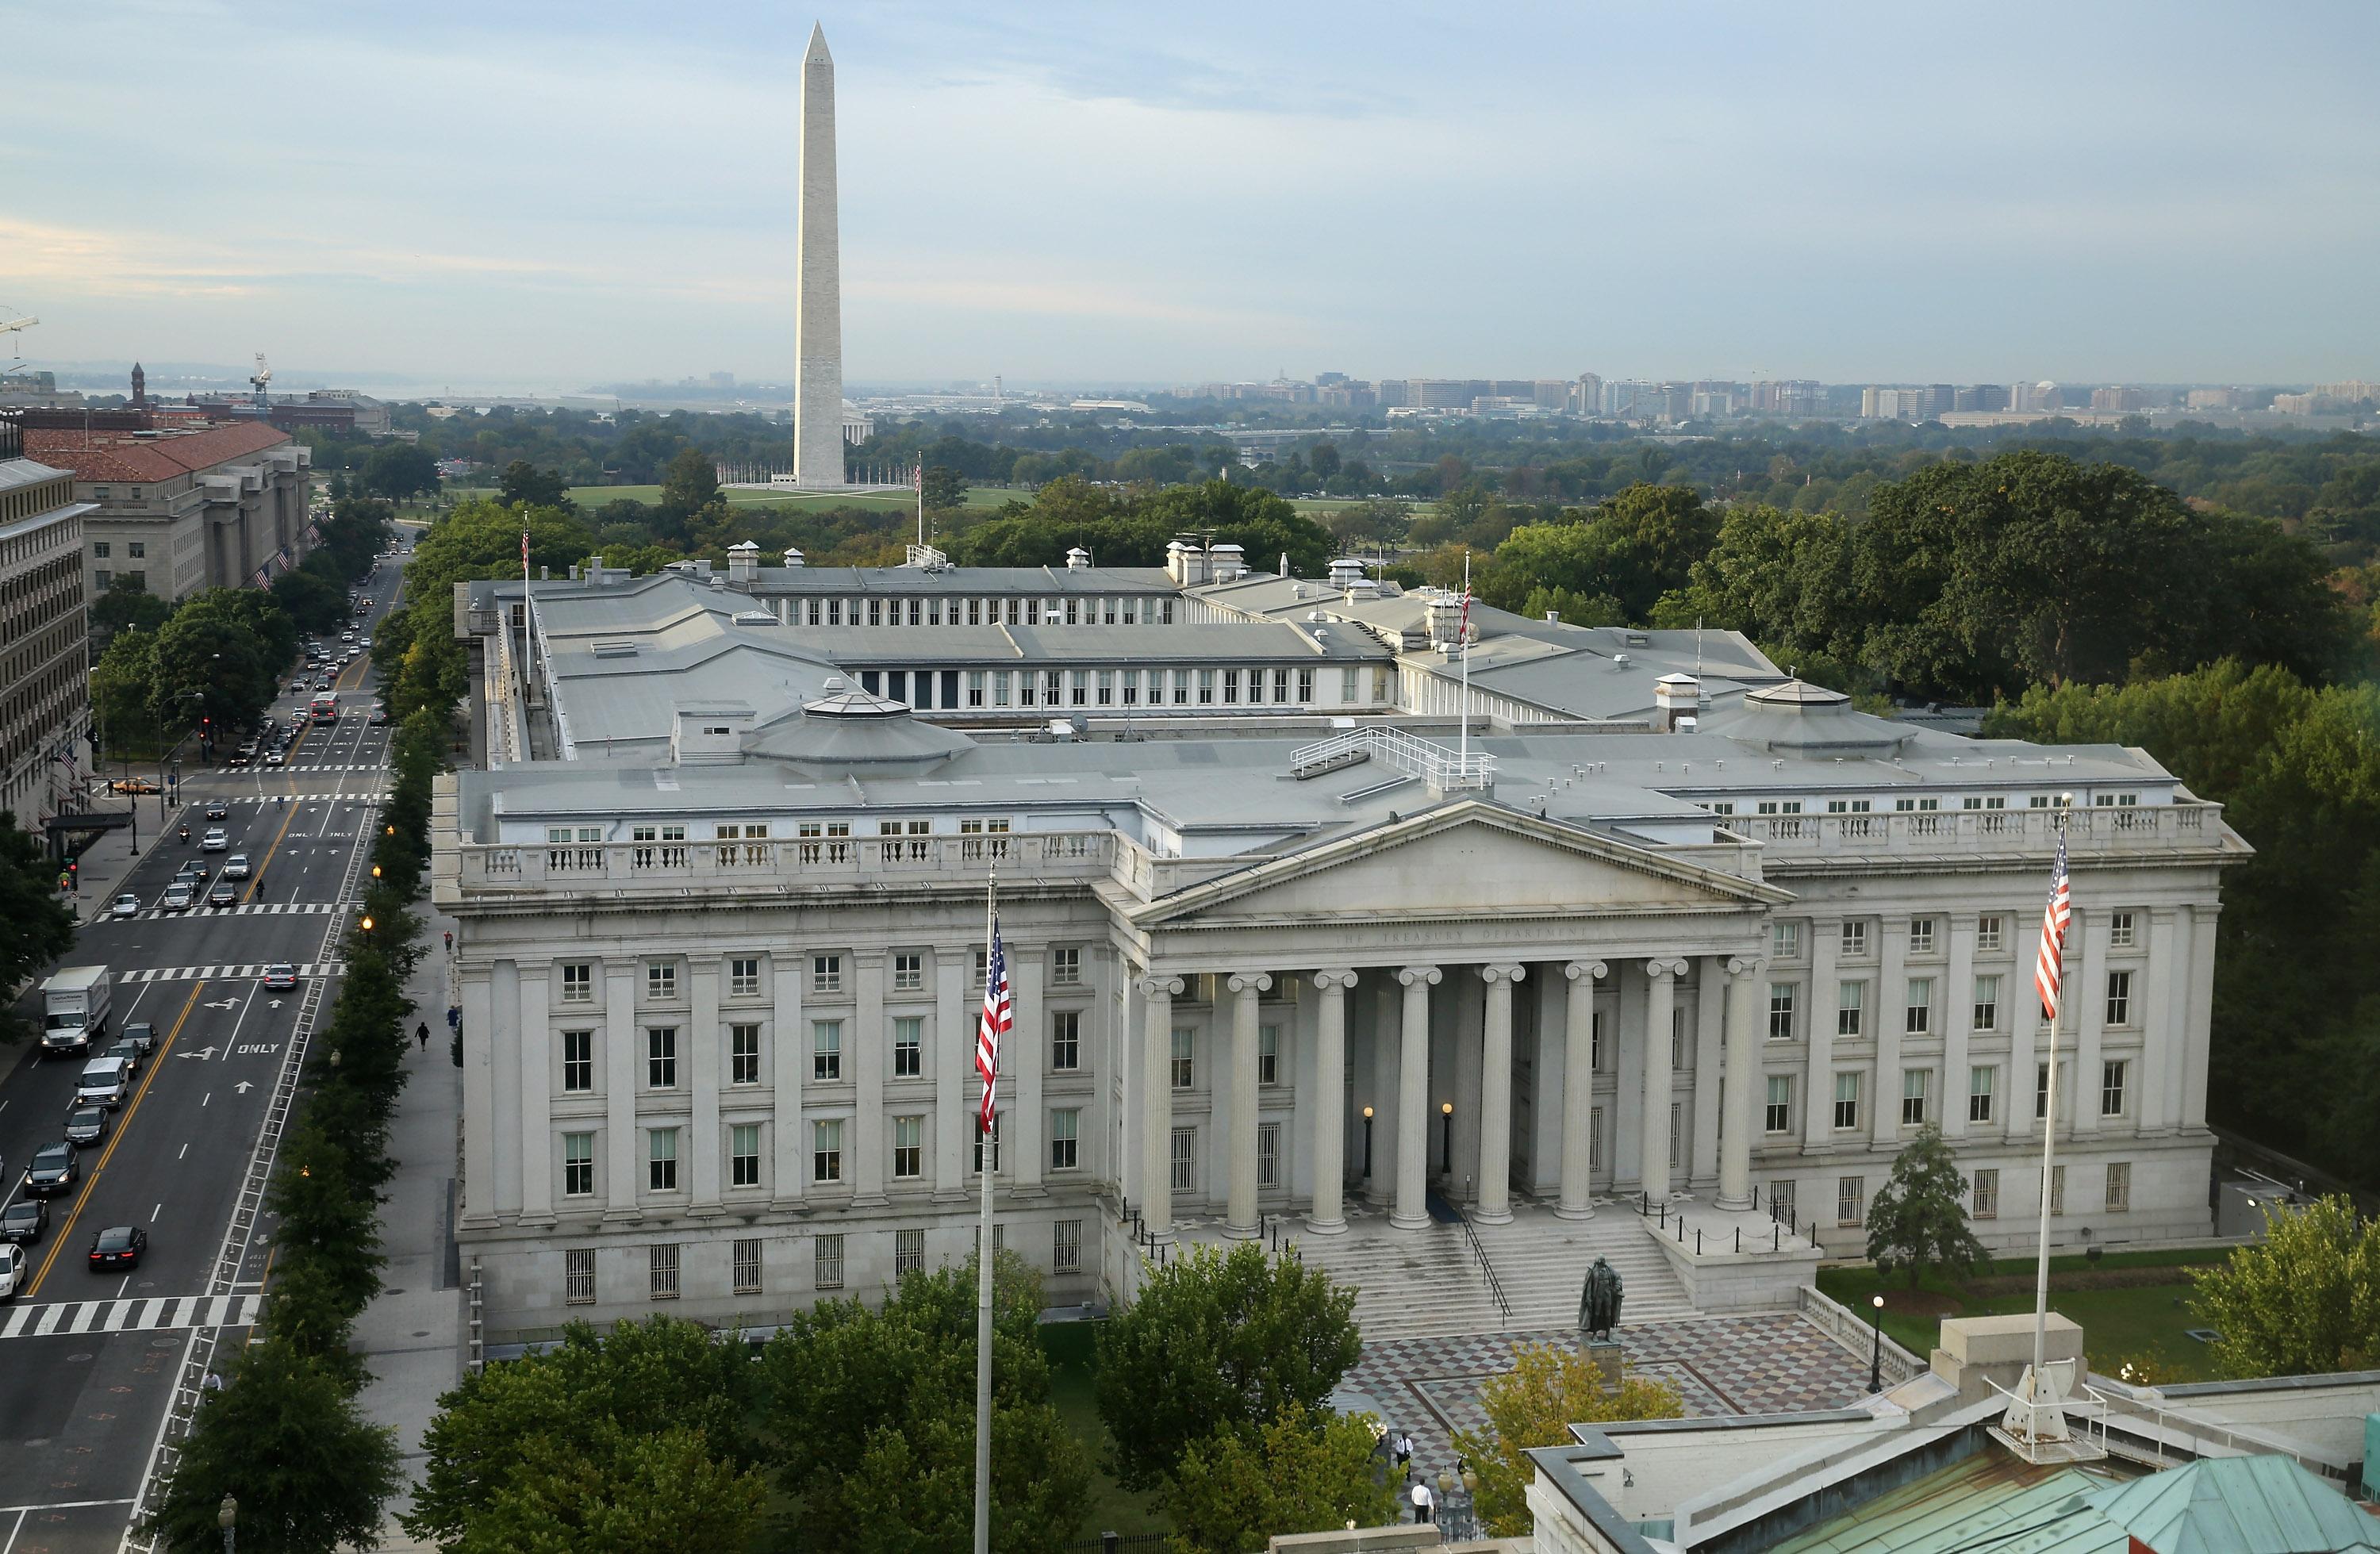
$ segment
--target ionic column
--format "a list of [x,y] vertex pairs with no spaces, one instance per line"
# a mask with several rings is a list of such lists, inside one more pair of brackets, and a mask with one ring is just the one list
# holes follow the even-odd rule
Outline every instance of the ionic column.
[[1666,1199],[1670,1191],[1669,1152],[1672,1075],[1670,1050],[1677,978],[1687,967],[1684,960],[1655,960],[1645,963],[1648,987],[1644,1058],[1644,1075],[1640,1187],[1650,1200]]
[[1564,1082],[1560,1196],[1556,1215],[1566,1220],[1592,1219],[1591,1160],[1594,991],[1596,980],[1608,971],[1604,963],[1571,961],[1562,968],[1569,982],[1566,1014]]
[[522,1188],[521,1224],[548,1225],[553,1224],[552,1154],[553,1145],[551,1105],[551,1035],[548,1004],[548,965],[524,963],[519,968],[519,1134],[522,1148]]
[[720,1123],[721,1049],[719,1010],[720,956],[698,955],[689,958],[690,1008],[689,1050],[693,1101],[689,1139],[693,1156],[691,1212],[698,1216],[714,1216],[722,1213],[722,1170],[724,1140]]
[[1418,1229],[1430,1223],[1427,1208],[1427,1073],[1431,987],[1441,981],[1442,974],[1437,966],[1407,966],[1396,974],[1404,990],[1401,1024],[1395,1198],[1390,1221],[1395,1228]]
[[1474,1213],[1480,1222],[1503,1223],[1512,1220],[1509,1198],[1513,985],[1525,977],[1525,968],[1514,963],[1482,966],[1479,973],[1487,985],[1482,1051],[1482,1089],[1479,1127],[1478,1192]]
[[1227,1210],[1224,1235],[1245,1240],[1259,1234],[1257,1146],[1258,1074],[1259,998],[1273,983],[1265,973],[1234,973],[1227,978],[1228,989],[1234,996],[1232,1022],[1233,1039],[1229,1099],[1230,1126]]
[[629,957],[607,958],[602,965],[605,986],[605,1088],[608,1181],[606,1220],[638,1220],[643,1217],[638,1201],[646,1179],[636,1120],[636,1099],[639,1071],[636,1050],[638,1030],[634,1004],[636,965]]
[[1172,1114],[1171,1084],[1172,1001],[1185,989],[1185,980],[1177,977],[1154,976],[1143,977],[1139,986],[1145,1002],[1144,1047],[1139,1069],[1142,1076],[1143,1220],[1153,1236],[1171,1238],[1171,1162]]
[[1726,1010],[1724,1104],[1719,1144],[1720,1171],[1717,1207],[1726,1209],[1748,1209],[1752,1205],[1750,1180],[1752,1145],[1761,1101],[1755,1092],[1760,1082],[1758,1053],[1765,1036],[1759,1026],[1759,977],[1765,963],[1756,959],[1733,958],[1726,962],[1730,977]]
[[1346,995],[1357,979],[1354,970],[1332,969],[1317,972],[1312,978],[1320,994],[1317,1023],[1316,1089],[1309,1108],[1313,1131],[1313,1186],[1308,1231],[1316,1234],[1343,1234],[1342,1191],[1345,1120],[1343,1116],[1345,1012]]

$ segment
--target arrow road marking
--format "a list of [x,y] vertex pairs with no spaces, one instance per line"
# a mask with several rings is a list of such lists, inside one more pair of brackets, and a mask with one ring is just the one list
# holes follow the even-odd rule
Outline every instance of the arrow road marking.
[[227,999],[220,1001],[209,1001],[202,1006],[213,1009],[229,1009],[237,1007],[237,1001],[233,999]]
[[195,1051],[185,1051],[176,1056],[183,1059],[196,1058],[201,1061],[206,1061],[218,1050],[214,1047],[211,1046]]
[[243,1095],[253,1087],[252,1083],[242,1079],[234,1086],[236,1092]]

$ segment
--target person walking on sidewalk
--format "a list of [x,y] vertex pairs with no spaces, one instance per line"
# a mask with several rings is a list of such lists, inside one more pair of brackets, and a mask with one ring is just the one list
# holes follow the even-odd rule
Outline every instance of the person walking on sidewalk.
[[1414,1509],[1414,1523],[1417,1524],[1429,1524],[1433,1519],[1434,1496],[1426,1481],[1416,1478],[1411,1490],[1411,1499]]
[[447,953],[451,954],[453,943],[453,934],[451,930],[446,930],[443,934],[444,948]]
[[425,1020],[418,1024],[417,1030],[417,1036],[422,1051],[426,1053],[430,1032]]

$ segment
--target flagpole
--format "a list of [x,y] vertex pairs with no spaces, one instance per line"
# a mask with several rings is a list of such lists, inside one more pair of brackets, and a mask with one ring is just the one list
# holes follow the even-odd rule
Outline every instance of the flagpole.
[[[992,1074],[986,1076],[987,1106],[978,1114],[978,1159],[981,1186],[980,1224],[978,1240],[978,1287],[975,1483],[973,1546],[976,1554],[989,1554],[993,1312],[993,1188],[997,1159],[997,1138],[984,1118],[996,1115],[989,1102],[996,1094],[996,1058]],[[1002,974],[993,963],[996,933],[996,868],[988,876],[986,946],[987,1002],[990,996],[990,979]]]
[[1460,759],[1459,771],[1468,772],[1469,688],[1468,643],[1468,617],[1471,605],[1471,552],[1465,548],[1464,597],[1458,630],[1458,639],[1462,653],[1462,665],[1459,756]]
[[530,534],[525,527],[521,550],[523,576],[523,628],[521,680],[521,716],[526,729],[531,693],[531,683]]
[[[2032,1367],[2030,1432],[2034,1442],[2041,1439],[2038,1419],[2046,1351],[2046,1327],[2058,1085],[2058,1039],[2064,1002],[2062,965],[2059,971],[2057,1008],[2051,1011],[2046,1089],[2044,1103],[2044,1136],[2037,1253],[2035,1320]],[[2062,795],[2054,821],[2062,862],[2065,836],[2070,811],[2070,795]],[[2059,935],[2061,953],[2063,933]]]

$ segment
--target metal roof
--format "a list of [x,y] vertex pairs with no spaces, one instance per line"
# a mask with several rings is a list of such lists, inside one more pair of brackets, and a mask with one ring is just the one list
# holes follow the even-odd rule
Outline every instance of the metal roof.
[[2350,1502],[2338,1489],[2293,1460],[2276,1454],[2203,1460],[2096,1494],[2089,1502],[2100,1517],[2157,1554],[2324,1554],[2380,1548],[2380,1522]]
[[1857,1506],[1775,1546],[1774,1554],[2121,1554],[2129,1547],[2124,1530],[2090,1507],[2091,1496],[2109,1485],[2107,1478],[2072,1467],[2046,1468],[2029,1464],[2002,1451],[1993,1450],[1978,1453]]

